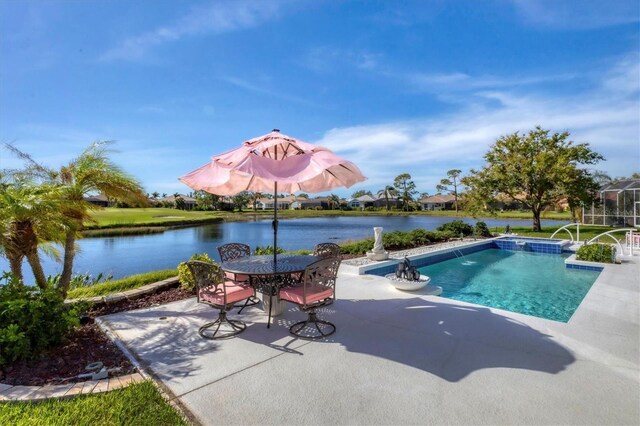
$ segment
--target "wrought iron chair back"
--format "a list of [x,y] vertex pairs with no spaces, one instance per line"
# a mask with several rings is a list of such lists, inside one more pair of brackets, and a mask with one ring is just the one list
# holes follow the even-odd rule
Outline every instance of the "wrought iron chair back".
[[[335,291],[336,279],[341,259],[338,257],[329,257],[315,262],[307,267],[303,275],[303,301],[302,310],[306,310],[310,308],[314,308],[332,303],[335,298]],[[322,300],[314,302],[309,302],[309,297],[312,293],[310,289],[317,293],[322,286],[327,290],[331,289],[331,296]]]
[[[251,251],[250,246],[242,243],[228,243],[218,247],[218,252],[222,262],[230,261],[251,255]],[[245,275],[230,273],[226,273],[226,277],[240,283],[249,283],[249,277]],[[248,306],[254,306],[260,302],[255,296],[246,300],[244,304],[235,306],[241,308],[238,313],[240,313]]]
[[251,252],[250,246],[242,243],[227,243],[217,248],[222,262],[224,262],[236,259],[247,256],[250,256]]
[[201,300],[201,292],[208,293],[216,297],[223,296],[224,301],[223,305],[215,305],[215,307],[226,307],[226,292],[224,282],[224,275],[219,265],[200,261],[189,261],[187,264],[194,278],[196,285],[196,293],[198,303],[206,303],[212,305],[212,303]]
[[314,251],[314,256],[317,256],[323,258],[339,257],[341,251],[340,246],[334,243],[320,243],[315,246]]
[[335,325],[328,321],[319,319],[317,315],[317,309],[331,304],[335,299],[336,278],[341,260],[339,257],[331,257],[316,261],[307,267],[303,274],[303,281],[301,286],[282,288],[280,292],[280,299],[297,304],[302,311],[308,314],[308,319],[292,324],[289,329],[291,334],[304,339],[316,339],[326,337],[333,334],[336,330]]
[[[196,284],[197,298],[198,303],[204,303],[219,310],[218,318],[215,321],[207,323],[200,327],[199,333],[203,338],[212,339],[222,339],[231,337],[245,330],[246,324],[239,320],[231,319],[227,318],[227,311],[233,308],[234,304],[242,300],[250,298],[254,293],[250,287],[237,283],[225,280],[225,277],[219,265],[200,261],[188,261],[187,265],[193,276]],[[234,291],[228,295],[228,286],[233,287]]]

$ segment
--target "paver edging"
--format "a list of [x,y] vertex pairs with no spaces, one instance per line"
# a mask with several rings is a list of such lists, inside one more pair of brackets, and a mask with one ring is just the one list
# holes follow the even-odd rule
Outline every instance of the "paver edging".
[[33,401],[42,401],[48,399],[59,399],[70,398],[77,395],[86,394],[94,394],[106,392],[144,381],[146,378],[138,372],[127,375],[103,379],[96,381],[88,381],[72,383],[64,385],[24,386],[19,385],[15,386],[0,383],[0,402]]
[[155,293],[164,288],[173,286],[179,283],[179,279],[178,276],[152,283],[136,288],[103,296],[85,297],[74,299],[69,299],[65,300],[66,305],[79,302],[89,302],[95,304],[104,304],[113,303],[127,299],[132,300],[147,294]]

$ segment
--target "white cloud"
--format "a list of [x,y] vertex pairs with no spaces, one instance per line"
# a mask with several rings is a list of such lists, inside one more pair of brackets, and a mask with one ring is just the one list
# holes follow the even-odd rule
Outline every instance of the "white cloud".
[[143,58],[151,48],[158,46],[164,43],[177,41],[185,37],[200,36],[210,34],[217,34],[235,31],[253,27],[277,17],[283,2],[274,0],[266,1],[239,0],[235,1],[213,2],[207,5],[195,7],[187,14],[171,25],[166,26],[126,39],[117,46],[110,49],[99,57],[102,61],[124,60],[138,60]]
[[316,72],[326,72],[335,71],[341,66],[348,65],[363,70],[370,71],[378,68],[381,55],[370,51],[340,48],[324,46],[314,48],[309,50],[300,61],[301,65]]
[[447,74],[437,73],[432,74],[428,73],[414,73],[403,77],[418,90],[434,92],[440,92],[444,90],[461,91],[475,89],[498,88],[514,87],[538,84],[557,81],[567,81],[576,77],[572,74],[564,74],[532,76],[501,77],[492,75],[473,76],[463,73],[455,72]]
[[221,76],[220,80],[250,92],[256,93],[300,104],[314,107],[318,107],[320,106],[304,98],[291,95],[270,88],[265,85],[261,86],[236,77],[228,76]]
[[568,130],[575,142],[588,142],[594,150],[604,155],[607,161],[596,166],[614,176],[627,175],[640,169],[640,111],[638,79],[638,54],[633,54],[617,63],[602,77],[598,86],[583,95],[524,95],[509,91],[508,87],[493,91],[469,92],[466,105],[460,110],[447,116],[429,117],[417,120],[331,129],[316,143],[327,147],[355,162],[370,179],[362,185],[374,189],[391,183],[398,174],[406,172],[411,173],[420,191],[432,191],[450,168],[460,168],[465,171],[482,166],[484,153],[499,136],[518,131],[527,131],[538,125],[553,131]]
[[640,7],[637,0],[618,0],[614,1],[588,0],[512,0],[519,14],[528,22],[533,25],[546,27],[554,29],[590,29],[640,22]]

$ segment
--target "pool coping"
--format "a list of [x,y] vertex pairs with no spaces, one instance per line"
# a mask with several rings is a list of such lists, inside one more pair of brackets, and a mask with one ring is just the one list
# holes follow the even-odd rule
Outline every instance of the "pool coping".
[[[435,255],[451,252],[463,248],[472,247],[485,244],[489,242],[501,238],[499,237],[495,237],[486,239],[466,242],[467,241],[460,241],[457,245],[438,248],[421,253],[409,255],[406,257],[411,261],[412,261]],[[394,265],[402,261],[402,258],[391,258],[387,260],[374,262],[363,265],[354,265],[343,262],[340,267],[340,270],[348,274],[359,275],[365,275],[368,271],[389,266]],[[428,248],[433,246],[424,246]]]

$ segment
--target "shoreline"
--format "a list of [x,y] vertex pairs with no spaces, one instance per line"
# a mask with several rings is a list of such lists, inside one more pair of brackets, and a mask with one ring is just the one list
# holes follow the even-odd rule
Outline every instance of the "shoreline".
[[[120,224],[90,225],[81,231],[84,238],[93,238],[117,236],[129,236],[161,233],[170,230],[227,222],[241,222],[271,219],[273,212],[268,210],[263,212],[255,212],[251,211],[234,213],[228,213],[222,216],[189,220],[147,221],[140,223],[133,222]],[[411,216],[444,217],[451,218],[451,220],[468,219],[480,221],[484,219],[494,219],[533,220],[529,217],[525,217],[519,212],[504,212],[494,215],[489,214],[476,217],[470,214],[457,214],[453,211],[445,213],[417,211],[410,212],[392,211],[377,211],[373,212],[363,211],[351,211],[329,210],[325,211],[297,210],[284,210],[279,212],[279,220],[331,217],[362,217],[379,216],[383,217],[396,216]],[[553,214],[542,215],[542,219],[551,220],[570,221],[570,217],[556,217],[557,213],[549,212]],[[179,211],[183,214],[190,213]]]

